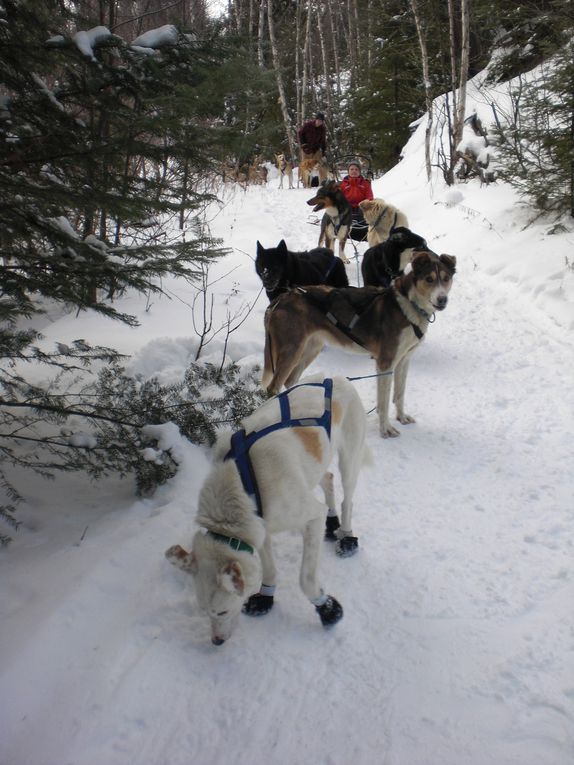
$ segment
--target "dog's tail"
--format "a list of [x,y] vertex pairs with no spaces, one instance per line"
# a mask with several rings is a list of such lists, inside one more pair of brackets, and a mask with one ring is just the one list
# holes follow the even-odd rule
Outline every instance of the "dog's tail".
[[268,387],[275,372],[275,366],[273,358],[271,334],[267,328],[265,334],[264,357],[264,367],[261,382],[262,387],[265,389]]

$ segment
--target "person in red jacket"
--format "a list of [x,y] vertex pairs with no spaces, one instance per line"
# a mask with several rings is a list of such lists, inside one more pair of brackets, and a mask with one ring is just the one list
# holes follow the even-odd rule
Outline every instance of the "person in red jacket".
[[354,228],[361,227],[365,227],[365,235],[367,230],[367,224],[364,218],[361,210],[358,206],[361,201],[374,199],[370,181],[361,174],[361,166],[358,160],[352,160],[348,166],[348,174],[340,183],[341,190],[352,208],[353,224]]

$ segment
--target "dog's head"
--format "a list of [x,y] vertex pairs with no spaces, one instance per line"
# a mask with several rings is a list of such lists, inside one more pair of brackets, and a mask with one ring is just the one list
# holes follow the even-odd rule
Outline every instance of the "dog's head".
[[376,198],[372,200],[364,200],[359,203],[359,206],[363,213],[363,215],[368,224],[374,223],[377,219],[389,205],[383,198]]
[[417,251],[427,251],[428,248],[426,240],[409,229],[405,227],[396,227],[391,230],[388,241],[392,242],[403,247],[403,249],[411,248]]
[[287,263],[287,247],[285,241],[282,239],[276,248],[263,248],[259,241],[257,241],[257,251],[255,263],[256,271],[262,282],[264,287],[267,291],[271,292],[277,288],[284,274]]
[[314,213],[330,207],[333,208],[337,208],[337,203],[342,193],[339,184],[334,181],[324,181],[318,189],[314,197],[307,201],[307,205],[313,206]]
[[192,552],[187,552],[178,545],[172,547],[165,553],[168,560],[181,569],[192,574],[199,606],[210,617],[211,629],[211,640],[214,645],[221,645],[230,637],[245,600],[260,589],[261,569],[258,557],[248,552],[238,552],[208,533],[197,531],[193,541]]
[[418,305],[424,304],[430,307],[432,311],[441,311],[445,309],[448,301],[448,295],[452,285],[452,280],[456,270],[456,257],[444,253],[439,256],[432,252],[428,251],[415,251],[411,261],[413,289],[416,293]]

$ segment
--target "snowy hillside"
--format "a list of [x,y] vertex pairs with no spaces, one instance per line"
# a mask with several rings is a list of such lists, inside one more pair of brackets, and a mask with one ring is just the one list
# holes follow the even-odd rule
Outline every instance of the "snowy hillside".
[[[574,513],[572,472],[574,232],[550,234],[551,222],[532,218],[504,185],[460,184],[454,194],[437,179],[430,189],[425,180],[422,124],[405,148],[403,162],[374,184],[374,193],[398,206],[434,250],[457,256],[457,272],[447,309],[439,315],[412,361],[406,407],[418,422],[400,427],[400,439],[380,440],[374,412],[368,416],[368,439],[375,465],[362,473],[355,499],[355,533],[359,535],[360,554],[342,561],[325,541],[321,566],[323,581],[344,606],[345,617],[332,631],[324,631],[298,586],[300,537],[286,533],[275,540],[279,578],[274,611],[259,620],[243,616],[232,638],[219,648],[211,646],[208,620],[198,610],[188,577],[165,562],[164,550],[173,543],[189,544],[199,488],[209,466],[206,451],[181,440],[183,459],[178,475],[151,499],[134,501],[132,481],[111,480],[90,484],[78,476],[50,482],[18,476],[27,503],[18,512],[23,524],[11,546],[0,553],[0,691],[4,702],[0,725],[0,765],[568,765],[574,758]],[[284,237],[292,251],[315,246],[319,228],[309,223],[308,190],[279,190],[273,173],[266,187],[221,189],[221,203],[209,209],[212,230],[233,252],[210,273],[218,322],[255,301],[261,286],[253,267],[256,240],[271,247]],[[165,285],[170,298],[146,301],[127,295],[118,307],[139,316],[140,328],[121,327],[91,315],[52,316],[43,329],[47,344],[83,337],[132,354],[131,370],[175,382],[193,357],[198,339],[192,324],[193,290],[174,281]],[[262,363],[264,293],[240,328],[230,336],[229,356],[243,364]],[[374,369],[371,359],[326,349],[309,370],[350,376],[367,375]],[[366,378],[355,383],[368,412],[375,403],[375,381]],[[219,360],[223,341],[216,336],[202,358]],[[358,260],[347,267],[351,282],[357,284]],[[482,108],[478,91],[471,91],[469,107]]]

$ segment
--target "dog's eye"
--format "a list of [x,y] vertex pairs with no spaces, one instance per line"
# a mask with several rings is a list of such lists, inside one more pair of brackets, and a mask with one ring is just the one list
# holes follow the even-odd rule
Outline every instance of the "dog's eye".
[[441,276],[441,280],[445,283],[448,283],[450,280],[450,275],[446,274],[445,274]]
[[432,284],[434,281],[434,277],[430,275],[426,277],[425,281],[430,284]]
[[218,617],[221,617],[227,615],[228,611],[227,610],[223,610],[225,611],[219,612],[215,615]]

